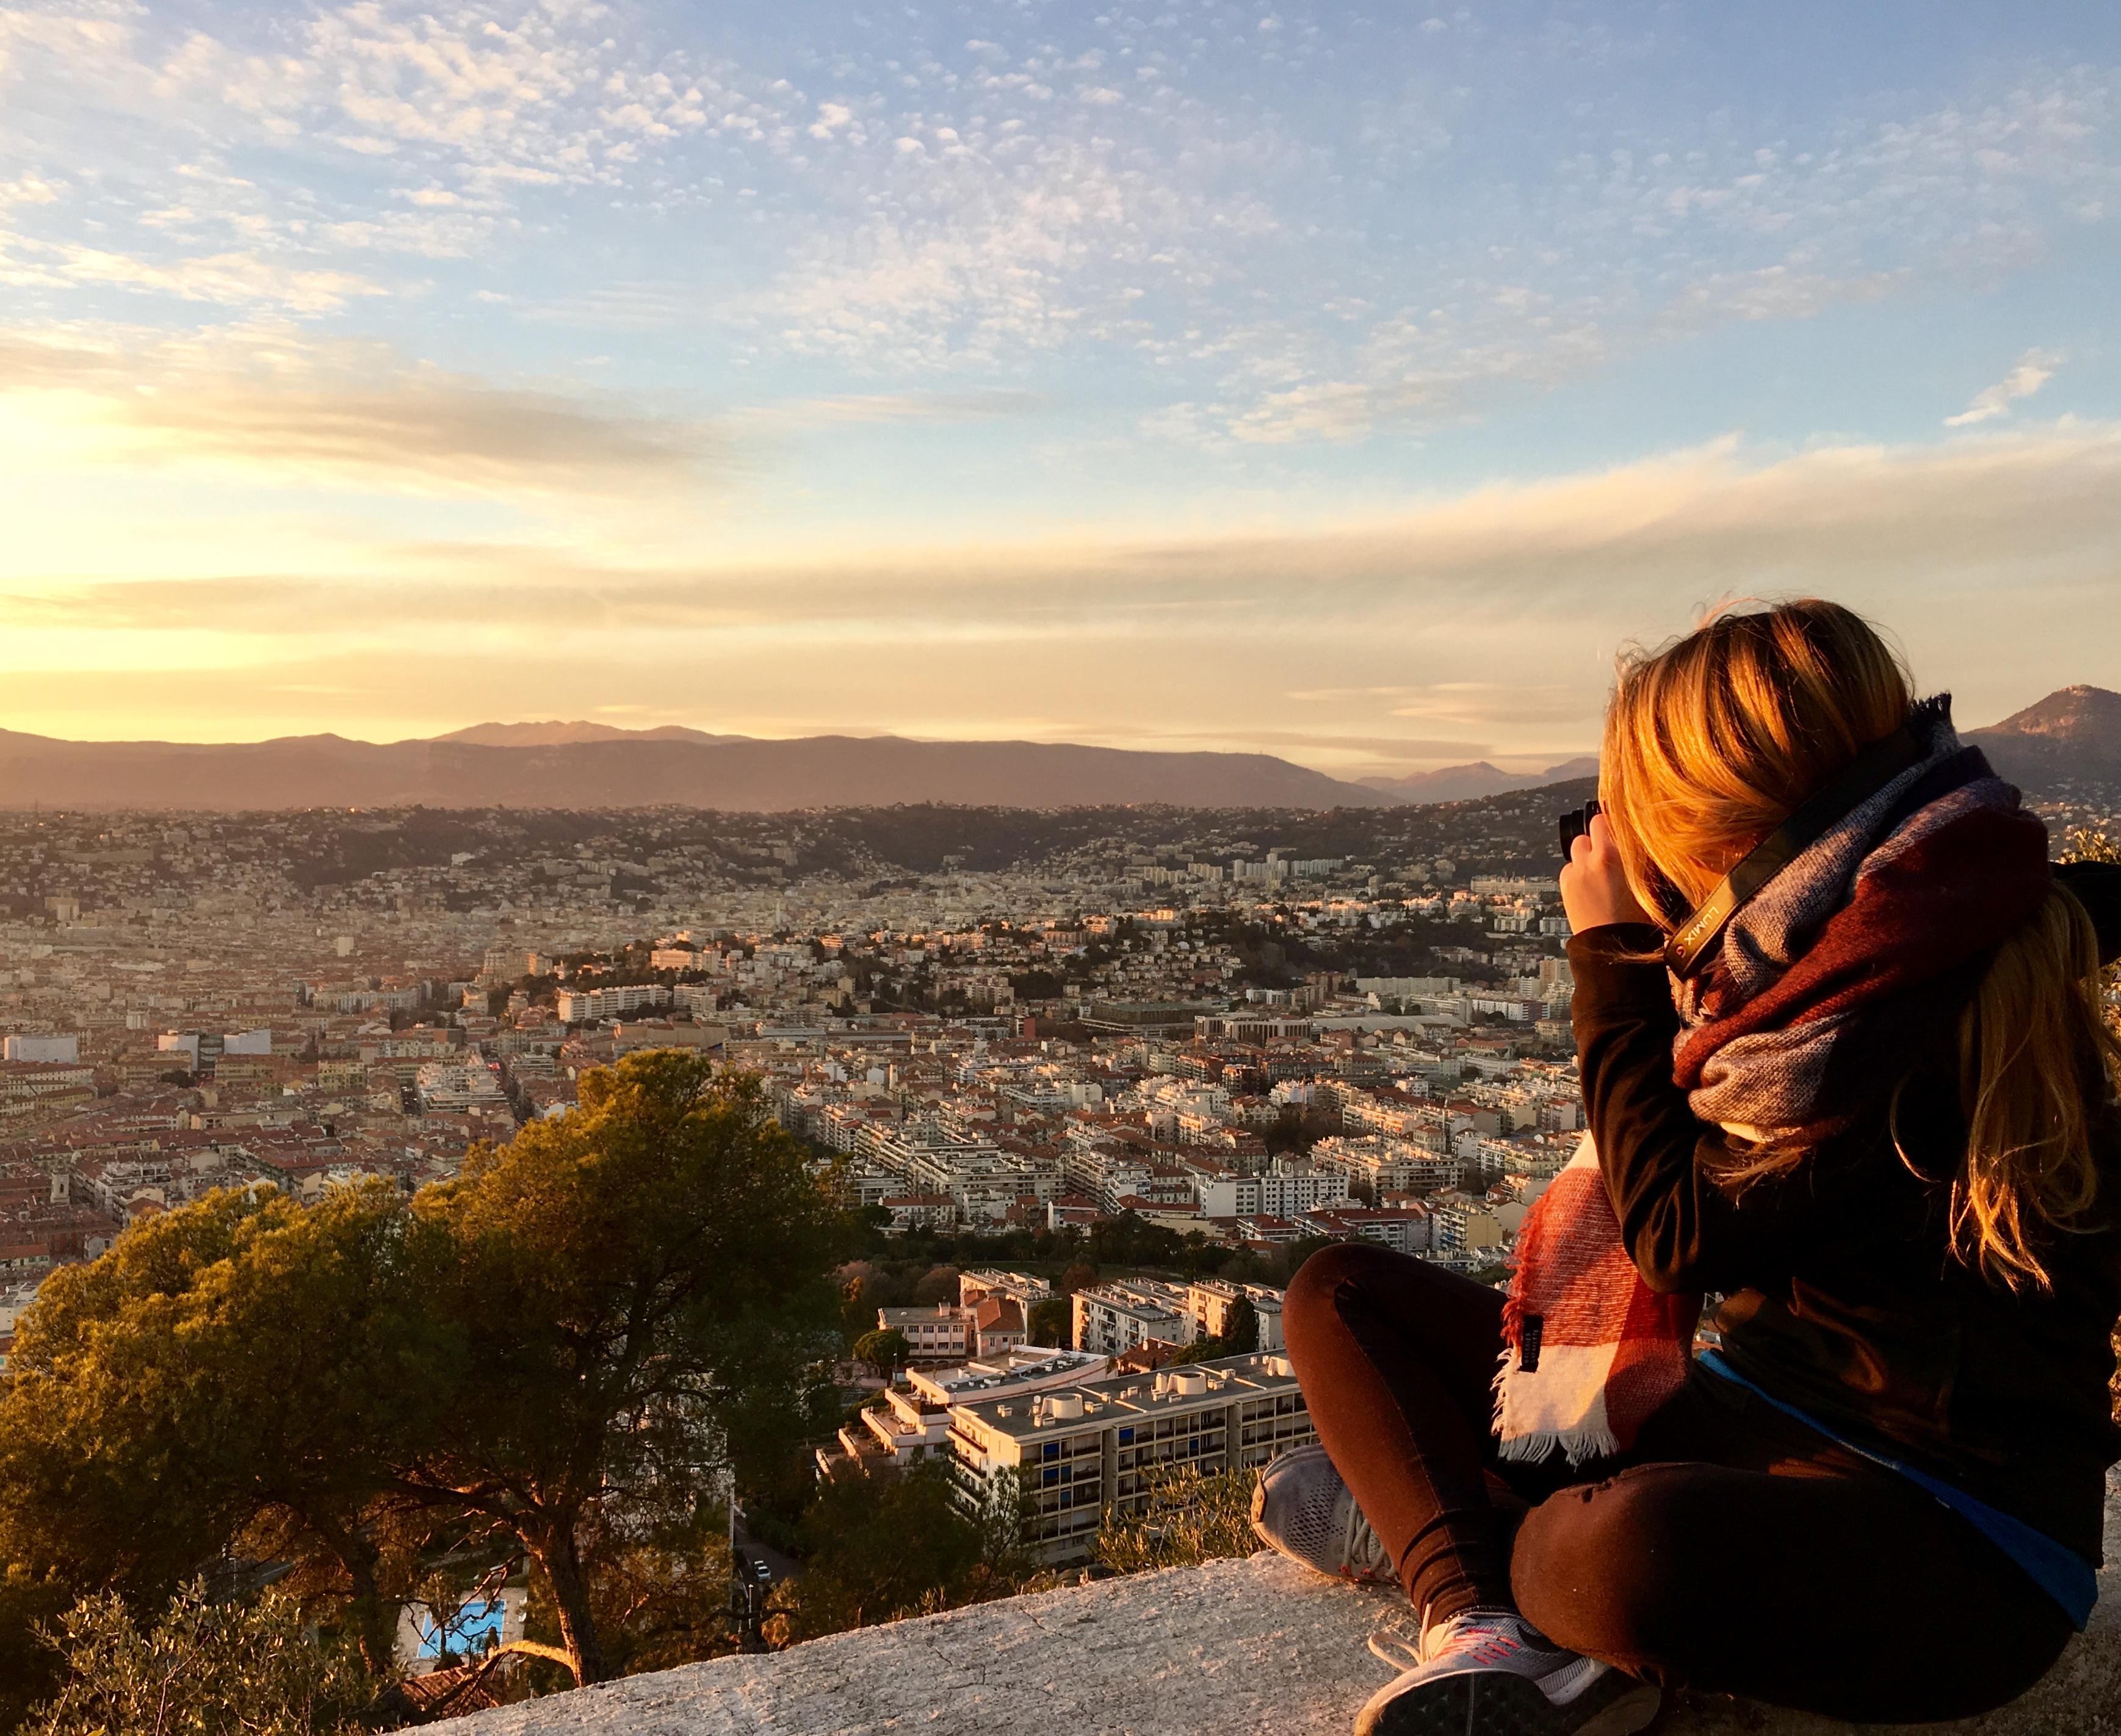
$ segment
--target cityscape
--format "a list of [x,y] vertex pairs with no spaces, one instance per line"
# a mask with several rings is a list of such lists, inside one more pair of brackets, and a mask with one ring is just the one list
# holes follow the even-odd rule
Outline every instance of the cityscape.
[[2121,10],[2110,0],[1701,2],[762,0],[0,0],[0,1736],[1806,1736],[1881,1728],[2111,1736],[2121,1648]]

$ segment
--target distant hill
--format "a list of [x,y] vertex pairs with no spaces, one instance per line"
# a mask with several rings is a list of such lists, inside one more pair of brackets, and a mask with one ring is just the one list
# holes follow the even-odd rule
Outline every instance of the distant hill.
[[1138,804],[1320,810],[1387,804],[1382,794],[1265,754],[1148,752],[1024,742],[916,742],[897,738],[815,737],[790,740],[669,739],[650,731],[548,745],[499,745],[450,740],[372,744],[327,735],[247,744],[86,743],[0,731],[0,806],[84,809],[256,810],[340,806],[622,808],[665,805],[748,810],[929,803],[1048,808]]
[[552,721],[545,722],[481,723],[431,739],[439,741],[500,747],[546,747],[592,741],[629,740],[681,740],[711,744],[751,740],[742,735],[712,734],[670,724],[636,730],[596,722]]
[[1597,774],[1597,758],[1586,756],[1572,758],[1535,774],[1509,773],[1485,761],[1396,778],[1370,777],[1359,781],[1402,803],[1424,804],[1472,800]]
[[1998,772],[2035,796],[2058,796],[2087,786],[2121,786],[2121,693],[2086,684],[2063,688],[1993,726],[1966,732],[1965,740],[1983,749]]

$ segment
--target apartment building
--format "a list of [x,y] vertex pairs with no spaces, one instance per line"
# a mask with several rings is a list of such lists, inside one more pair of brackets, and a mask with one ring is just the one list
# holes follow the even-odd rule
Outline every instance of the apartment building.
[[671,990],[659,983],[562,990],[557,995],[557,1014],[561,1023],[569,1024],[593,1022],[647,1009],[667,1006],[671,1003]]
[[1056,1565],[1085,1559],[1107,1508],[1122,1514],[1141,1510],[1160,1476],[1184,1467],[1206,1475],[1256,1467],[1317,1438],[1291,1364],[1281,1355],[1261,1351],[1136,1375],[1121,1375],[1059,1388],[1027,1399],[997,1398],[953,1404],[948,1435],[962,1500],[977,1510],[1003,1477],[1023,1476],[1034,1507],[1025,1541],[1042,1561]]
[[1278,1351],[1284,1346],[1282,1324],[1283,1292],[1268,1286],[1239,1283],[1211,1278],[1191,1283],[1186,1292],[1189,1309],[1205,1335],[1219,1339],[1227,1336],[1231,1308],[1241,1299],[1251,1301],[1257,1323],[1258,1339],[1255,1349],[1261,1351]]
[[1033,1304],[1052,1298],[1052,1288],[1046,1280],[1023,1273],[991,1269],[977,1269],[959,1274],[960,1305],[971,1307],[994,1295],[1014,1299],[1027,1313]]
[[1367,1183],[1374,1199],[1388,1193],[1424,1192],[1457,1184],[1462,1165],[1454,1155],[1438,1151],[1410,1140],[1381,1134],[1363,1136],[1336,1136],[1317,1141],[1308,1154],[1315,1167]]
[[1127,1280],[1076,1290],[1073,1296],[1073,1342],[1077,1350],[1116,1356],[1152,1341],[1182,1345],[1192,1342],[1199,1335],[1185,1286],[1149,1280]]
[[1195,1188],[1202,1215],[1210,1217],[1251,1216],[1262,1212],[1286,1216],[1338,1202],[1351,1201],[1346,1174],[1328,1171],[1300,1174],[1271,1174],[1199,1179]]
[[1026,1341],[1025,1307],[1012,1296],[991,1294],[970,1304],[938,1304],[931,1307],[887,1307],[878,1309],[878,1329],[898,1331],[907,1341],[911,1360],[932,1362],[952,1362],[1000,1355],[1023,1346]]

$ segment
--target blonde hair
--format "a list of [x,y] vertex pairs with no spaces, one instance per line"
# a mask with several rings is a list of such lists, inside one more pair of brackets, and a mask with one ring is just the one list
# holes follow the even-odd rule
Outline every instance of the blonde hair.
[[[1903,723],[1914,699],[1912,682],[1902,660],[1860,615],[1830,602],[1806,598],[1764,608],[1725,604],[1692,632],[1657,651],[1624,653],[1606,722],[1600,776],[1601,805],[1627,880],[1643,906],[1675,926],[1748,851],[1858,754]],[[1961,1094],[1970,1138],[1951,1190],[1951,1234],[1958,1256],[2009,1287],[2050,1283],[2037,1247],[2045,1230],[2072,1226],[2091,1208],[2097,1192],[2091,1104],[2109,1100],[2121,1052],[2100,1015],[2097,940],[2081,905],[2057,882],[2031,919],[1998,948],[1957,1026]],[[1803,1150],[1757,1146],[1735,1156],[1730,1178],[1738,1183],[1793,1168]]]

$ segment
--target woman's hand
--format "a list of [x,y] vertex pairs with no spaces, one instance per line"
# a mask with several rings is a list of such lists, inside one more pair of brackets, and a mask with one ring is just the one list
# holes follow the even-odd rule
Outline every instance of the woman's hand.
[[1617,923],[1648,923],[1653,920],[1638,902],[1627,880],[1604,814],[1592,817],[1587,832],[1573,840],[1569,862],[1560,870],[1559,887],[1564,906],[1572,931],[1579,934],[1592,928]]

